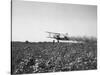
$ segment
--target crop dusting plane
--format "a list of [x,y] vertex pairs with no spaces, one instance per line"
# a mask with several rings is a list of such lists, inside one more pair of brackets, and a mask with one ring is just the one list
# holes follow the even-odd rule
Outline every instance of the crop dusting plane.
[[[68,33],[62,34],[64,33],[60,33],[50,32],[45,32],[49,34],[50,35],[46,38],[56,39],[59,44],[59,41],[67,42],[72,43],[85,43],[83,41],[79,41],[73,40],[68,36]],[[55,40],[52,41],[55,42]]]
[[[63,41],[68,40],[69,40],[68,33],[65,34],[52,32],[45,32],[49,34],[48,38],[56,39],[59,44],[59,40],[65,40]],[[53,41],[54,43],[54,40]]]

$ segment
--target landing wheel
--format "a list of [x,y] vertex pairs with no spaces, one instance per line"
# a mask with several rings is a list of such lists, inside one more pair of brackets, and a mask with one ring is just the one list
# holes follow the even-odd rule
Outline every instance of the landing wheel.
[[55,40],[53,40],[53,45],[55,42]]
[[59,40],[56,41],[59,43]]

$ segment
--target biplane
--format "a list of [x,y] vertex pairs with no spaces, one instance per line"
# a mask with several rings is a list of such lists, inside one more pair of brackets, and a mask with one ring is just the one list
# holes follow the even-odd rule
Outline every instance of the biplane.
[[[65,34],[61,33],[49,32],[45,32],[49,34],[48,38],[56,39],[57,41],[58,43],[59,41],[60,40],[69,40],[68,35],[68,33]],[[54,40],[53,39],[53,41],[54,41]]]

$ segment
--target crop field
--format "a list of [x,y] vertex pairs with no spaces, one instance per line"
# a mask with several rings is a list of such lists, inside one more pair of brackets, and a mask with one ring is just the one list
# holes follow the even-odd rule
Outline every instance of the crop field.
[[14,74],[22,74],[39,73],[56,72],[60,72],[60,71],[64,72],[71,71],[86,70],[90,70],[97,69],[97,42],[95,41],[84,41],[84,43],[72,43],[62,42],[58,43],[46,42],[11,42],[11,54],[12,52],[11,60],[12,58],[11,63],[11,73]]

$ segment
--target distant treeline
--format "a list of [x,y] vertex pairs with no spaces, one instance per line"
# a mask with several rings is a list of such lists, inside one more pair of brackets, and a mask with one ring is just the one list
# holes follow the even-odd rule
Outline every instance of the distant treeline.
[[[90,42],[97,42],[97,38],[95,37],[89,37],[83,36],[85,37],[78,37],[80,36],[76,37],[73,36],[68,38],[70,39],[68,40],[77,41]],[[20,43],[52,43],[48,41],[44,41],[34,42],[26,40],[27,41],[11,41],[13,44],[13,42]]]

